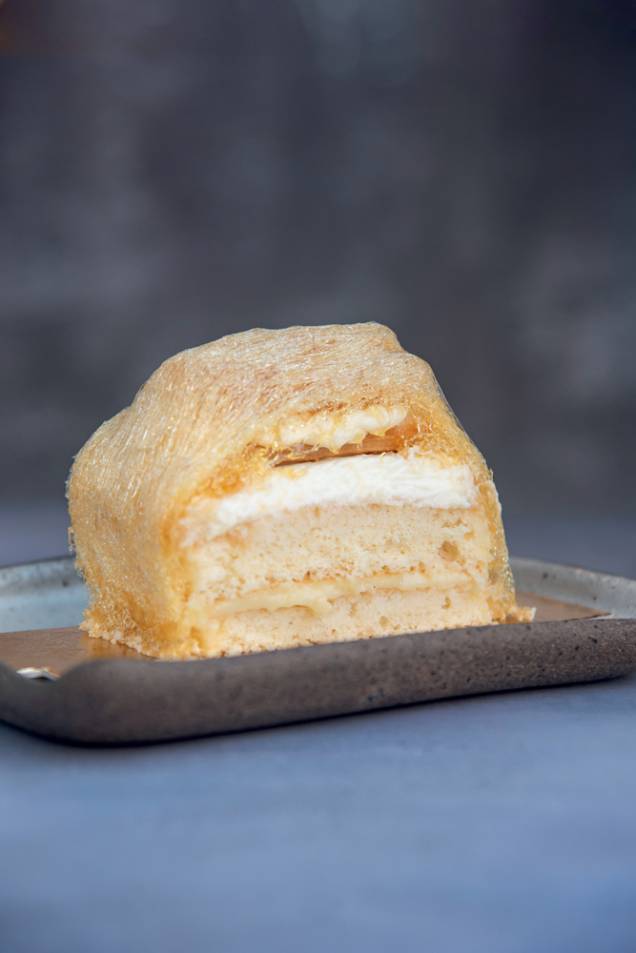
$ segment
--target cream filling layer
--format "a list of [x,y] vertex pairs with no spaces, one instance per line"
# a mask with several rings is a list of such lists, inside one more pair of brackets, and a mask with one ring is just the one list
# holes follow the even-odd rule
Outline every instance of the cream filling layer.
[[445,509],[469,509],[476,500],[477,490],[471,470],[466,464],[446,466],[431,455],[419,454],[413,447],[406,454],[394,453],[352,456],[273,468],[260,484],[217,499],[201,499],[192,504],[182,522],[184,531],[183,546],[189,546],[225,533],[239,525],[260,518],[282,515],[307,506],[324,506],[380,504],[385,505],[409,505]]
[[[432,582],[422,572],[413,571],[404,573],[385,573],[362,579],[340,577],[322,580],[312,580],[278,584],[267,589],[256,590],[235,598],[205,604],[205,617],[223,617],[243,612],[260,610],[271,611],[296,607],[304,608],[316,615],[324,615],[330,611],[334,600],[344,597],[354,597],[380,590],[393,590],[405,592],[429,588]],[[461,573],[450,574],[444,589],[469,586],[471,582]]]
[[319,446],[334,452],[346,444],[358,444],[368,435],[381,436],[404,420],[407,414],[407,408],[401,405],[386,407],[379,405],[372,405],[362,409],[357,409],[338,412],[320,412],[308,418],[293,418],[264,435],[263,442],[269,445],[279,444],[287,447],[297,445]]

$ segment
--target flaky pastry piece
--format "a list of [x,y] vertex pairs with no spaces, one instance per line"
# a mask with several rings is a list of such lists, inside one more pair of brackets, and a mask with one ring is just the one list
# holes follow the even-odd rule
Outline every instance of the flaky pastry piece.
[[165,362],[142,387],[131,406],[101,426],[76,457],[68,483],[72,543],[91,598],[82,626],[92,635],[131,646],[144,654],[165,658],[205,657],[526,618],[529,611],[517,607],[495,486],[485,462],[451,412],[427,363],[403,350],[391,329],[372,324],[247,331],[178,354]]

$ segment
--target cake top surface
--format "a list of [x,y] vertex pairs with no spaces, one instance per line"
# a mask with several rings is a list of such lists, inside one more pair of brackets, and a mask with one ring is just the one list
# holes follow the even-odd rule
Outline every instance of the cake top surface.
[[155,492],[172,499],[189,497],[194,493],[221,494],[243,483],[277,447],[281,433],[307,432],[307,420],[367,411],[389,424],[407,411],[416,423],[420,441],[455,458],[465,455],[470,444],[447,406],[428,363],[404,351],[393,332],[380,324],[368,323],[273,330],[257,329],[232,335],[177,354],[163,363],[142,387],[129,407],[100,427],[78,456],[70,484],[87,465],[99,463],[104,475],[119,471],[119,488],[134,496],[151,477]]

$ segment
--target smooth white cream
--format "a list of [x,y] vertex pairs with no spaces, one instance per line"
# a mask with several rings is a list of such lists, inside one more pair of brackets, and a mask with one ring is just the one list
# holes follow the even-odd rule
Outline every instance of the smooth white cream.
[[261,484],[215,500],[204,499],[193,503],[182,523],[186,531],[183,544],[188,546],[203,539],[213,538],[243,523],[265,517],[286,513],[308,506],[364,505],[369,504],[398,505],[408,504],[441,509],[468,508],[475,502],[477,491],[471,469],[466,465],[444,466],[433,457],[419,454],[411,448],[407,454],[391,453],[351,456],[273,468]]
[[298,445],[316,446],[336,451],[346,444],[358,444],[368,435],[381,436],[404,420],[407,414],[406,406],[398,405],[389,408],[379,405],[372,405],[363,409],[350,410],[339,413],[333,411],[318,413],[306,419],[292,419],[280,425],[275,432],[271,432],[264,436],[263,443],[270,445],[279,444],[286,447]]

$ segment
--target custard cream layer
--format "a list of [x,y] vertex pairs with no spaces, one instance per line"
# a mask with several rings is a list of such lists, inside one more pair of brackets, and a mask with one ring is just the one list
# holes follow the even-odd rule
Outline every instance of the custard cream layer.
[[[423,572],[415,571],[401,573],[382,573],[368,578],[355,578],[335,577],[328,579],[291,582],[249,592],[232,599],[224,599],[206,605],[206,616],[221,618],[242,612],[263,610],[270,611],[298,607],[306,609],[316,616],[325,615],[333,609],[333,601],[342,598],[351,598],[374,593],[381,590],[390,590],[404,593],[429,588],[432,582]],[[470,583],[462,572],[448,570],[443,590],[448,591],[454,588],[460,590],[470,588]]]
[[279,444],[286,447],[305,445],[325,448],[335,452],[346,444],[358,444],[368,435],[382,436],[389,430],[403,422],[407,414],[407,408],[401,405],[386,407],[379,405],[372,405],[362,409],[352,409],[339,412],[319,412],[308,418],[293,418],[266,434],[263,439],[264,443],[270,445]]

